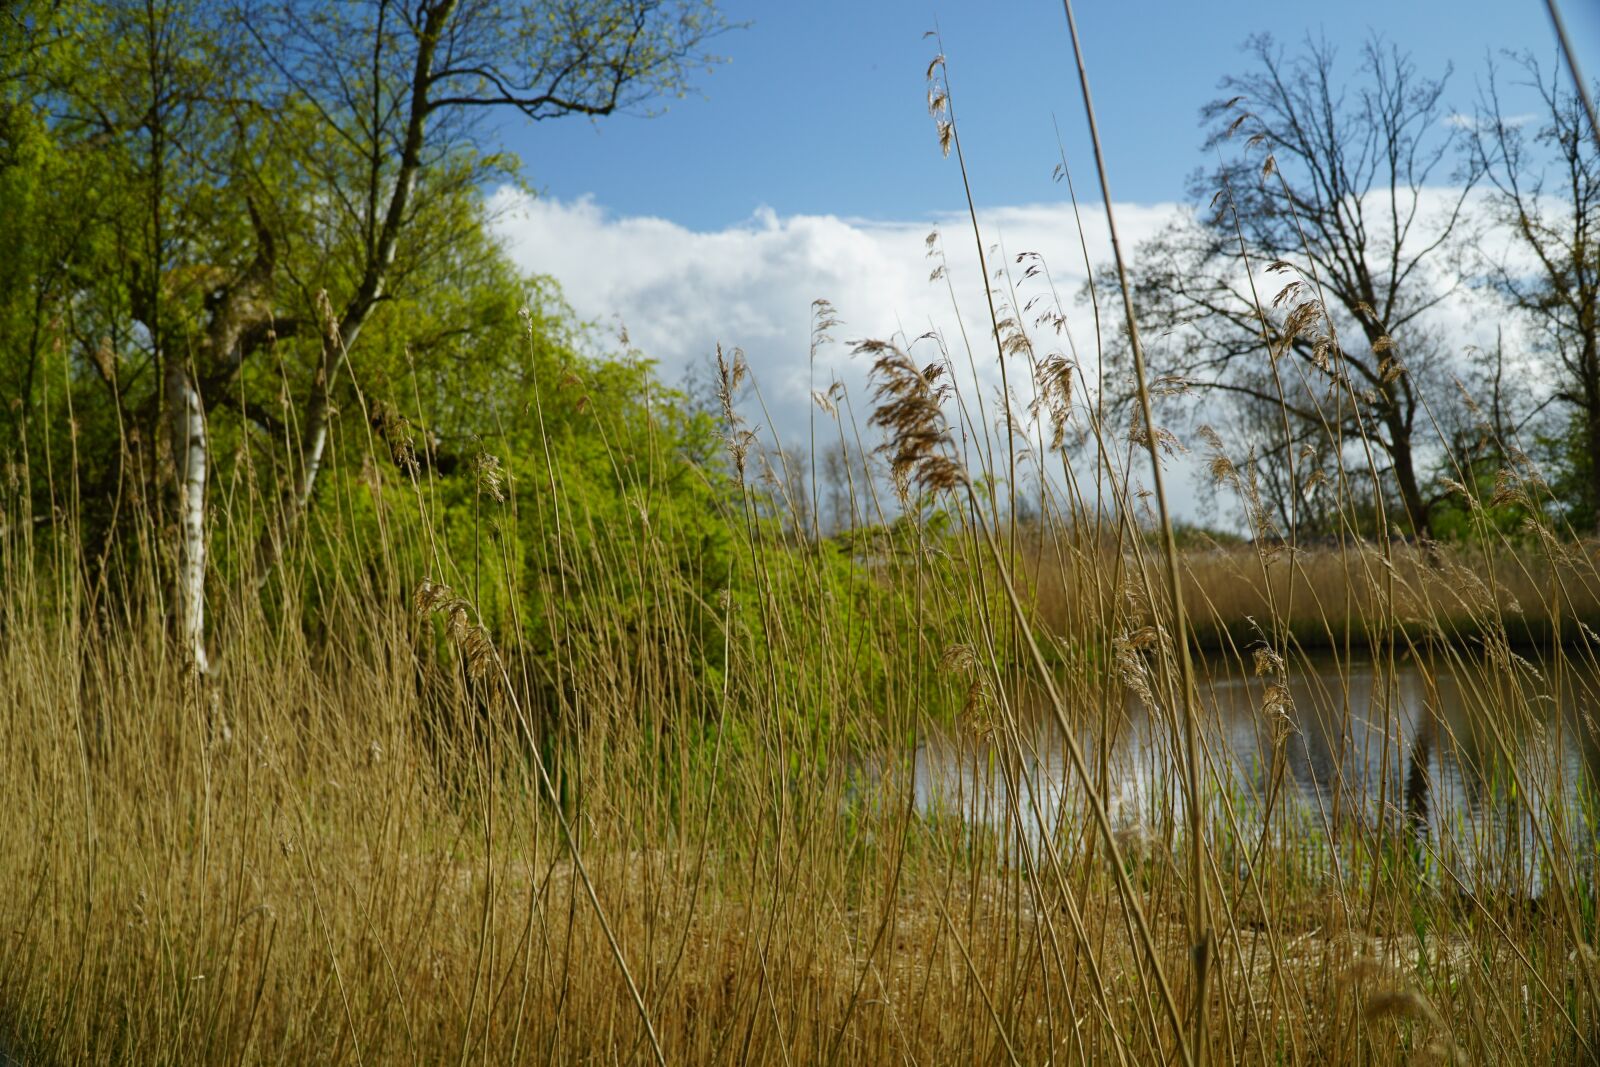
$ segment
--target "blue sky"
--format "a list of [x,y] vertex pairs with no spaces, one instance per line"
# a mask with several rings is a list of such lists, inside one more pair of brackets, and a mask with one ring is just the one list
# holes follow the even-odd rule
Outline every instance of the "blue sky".
[[[1057,157],[1051,117],[1058,116],[1073,166],[1089,176],[1089,160],[1062,7],[1052,0],[1000,3],[877,0],[727,1],[728,17],[751,24],[717,42],[728,62],[700,81],[702,96],[675,102],[657,118],[611,117],[592,124],[578,119],[508,127],[507,143],[522,155],[532,187],[566,201],[586,194],[620,214],[660,216],[699,229],[731,224],[765,205],[782,215],[823,213],[871,219],[916,217],[959,207],[960,186],[951,166],[942,165],[925,109],[923,73],[937,46],[921,35],[937,24],[943,35],[958,112],[981,204],[1027,204],[1056,197],[1049,175]],[[1203,161],[1198,149],[1197,109],[1216,94],[1218,78],[1242,65],[1238,46],[1249,33],[1268,31],[1287,43],[1323,33],[1351,57],[1374,29],[1411,50],[1425,73],[1456,65],[1450,99],[1469,108],[1485,54],[1493,48],[1532,48],[1553,59],[1553,37],[1541,0],[1494,3],[1352,2],[1313,5],[1253,0],[1227,3],[1133,3],[1081,0],[1077,11],[1117,198],[1150,203],[1181,197],[1186,176]],[[1600,75],[1600,1],[1565,0],[1563,11],[1591,78]]]

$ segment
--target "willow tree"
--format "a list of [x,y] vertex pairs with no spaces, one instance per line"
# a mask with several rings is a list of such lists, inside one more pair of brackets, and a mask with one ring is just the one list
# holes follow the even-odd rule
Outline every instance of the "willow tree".
[[33,413],[44,356],[52,340],[52,324],[70,287],[69,268],[76,258],[93,212],[57,193],[62,187],[95,188],[92,177],[73,165],[52,126],[54,116],[38,90],[72,68],[65,28],[73,15],[69,5],[32,0],[19,0],[0,11],[0,205],[0,247],[6,250],[0,261],[0,398],[0,452],[16,448]]
[[528,3],[463,0],[383,1],[330,5],[312,0],[246,1],[241,12],[269,66],[266,114],[310,117],[313,137],[281,136],[297,170],[314,181],[314,193],[293,204],[300,217],[284,234],[317,233],[338,250],[328,274],[312,282],[334,297],[325,316],[305,305],[308,318],[325,318],[303,411],[297,463],[279,518],[262,542],[262,568],[270,567],[289,528],[310,500],[327,439],[329,389],[337,370],[406,263],[427,257],[429,248],[405,248],[407,232],[429,199],[475,187],[505,166],[503,158],[483,152],[491,112],[512,111],[534,122],[570,116],[602,117],[684,91],[693,72],[708,65],[707,40],[725,26],[710,0],[550,0]]
[[[26,210],[7,221],[49,247],[50,254],[29,268],[50,353],[70,352],[60,368],[64,376],[88,375],[98,388],[75,409],[73,441],[80,468],[73,473],[96,537],[110,538],[121,516],[139,511],[167,538],[168,603],[179,646],[196,669],[204,670],[205,488],[209,470],[208,430],[196,370],[245,345],[240,325],[251,320],[241,305],[264,296],[262,260],[270,260],[270,245],[252,253],[228,201],[228,174],[239,158],[239,140],[227,94],[247,73],[223,16],[212,6],[186,0],[57,5],[57,60],[24,74],[26,94],[50,143],[51,168]],[[22,426],[25,430],[42,378],[34,372],[41,350],[31,343],[5,346],[7,362],[20,367]]]

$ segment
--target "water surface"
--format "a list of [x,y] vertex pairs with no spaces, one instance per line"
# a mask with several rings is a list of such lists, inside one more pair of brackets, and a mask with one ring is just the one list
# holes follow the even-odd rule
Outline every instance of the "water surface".
[[[1395,663],[1316,657],[1287,666],[1274,692],[1274,676],[1262,677],[1234,661],[1218,659],[1197,663],[1203,745],[1212,783],[1213,825],[1220,838],[1259,841],[1266,801],[1271,800],[1274,833],[1295,835],[1333,871],[1342,853],[1329,843],[1373,839],[1378,828],[1392,832],[1385,838],[1415,850],[1432,877],[1448,888],[1540,893],[1557,854],[1574,874],[1591,870],[1596,845],[1592,798],[1600,757],[1595,725],[1600,704],[1600,675],[1592,664],[1567,656],[1539,661],[1512,655],[1492,665],[1481,657],[1399,658]],[[1003,730],[984,738],[951,731],[928,731],[913,754],[915,801],[920,811],[953,813],[1036,847],[1044,838],[1083,825],[1083,802],[1054,717],[1036,705],[1024,711],[1013,745]],[[1076,707],[1074,716],[1091,720],[1077,734],[1120,833],[1170,844],[1184,810],[1175,756],[1183,747],[1165,712],[1131,696],[1104,714]],[[1101,735],[1109,737],[1102,764]]]

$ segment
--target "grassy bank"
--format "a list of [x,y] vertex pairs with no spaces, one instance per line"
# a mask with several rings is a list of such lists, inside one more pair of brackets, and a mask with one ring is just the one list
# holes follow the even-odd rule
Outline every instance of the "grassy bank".
[[[1350,640],[1362,646],[1394,634],[1405,646],[1440,640],[1468,648],[1502,640],[1523,649],[1559,643],[1587,644],[1600,629],[1600,544],[1593,542],[1510,543],[1499,545],[1437,544],[1425,547],[1405,542],[1386,546],[1353,540],[1346,548],[1238,545],[1184,550],[1179,564],[1192,641],[1197,649],[1235,654],[1265,641],[1310,650],[1341,646]],[[1110,548],[1088,548],[1071,564],[1038,550],[1026,555],[1041,617],[1059,633],[1081,632],[1085,620],[1108,617],[1120,589],[1160,580],[1159,560],[1146,559],[1141,577],[1136,559],[1120,559]]]

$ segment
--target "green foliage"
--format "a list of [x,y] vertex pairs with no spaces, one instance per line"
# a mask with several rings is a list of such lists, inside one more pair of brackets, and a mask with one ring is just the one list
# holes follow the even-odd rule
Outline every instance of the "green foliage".
[[1600,460],[1589,448],[1587,417],[1582,411],[1574,411],[1555,431],[1538,437],[1537,448],[1546,458],[1546,467],[1554,473],[1550,480],[1550,489],[1559,523],[1581,533],[1595,530],[1600,524],[1600,500],[1594,499],[1592,488],[1595,484],[1594,467]]
[[[199,551],[214,584],[258,583],[282,542],[298,541],[314,566],[283,581],[314,592],[320,575],[358,558],[406,479],[361,492],[372,450],[415,451],[441,534],[410,549],[436,571],[464,550],[474,591],[496,567],[526,583],[565,564],[544,557],[563,521],[580,530],[640,522],[673,559],[693,543],[696,581],[719,583],[725,549],[701,528],[722,486],[679,458],[710,454],[711,428],[658,386],[643,359],[605,356],[545,282],[520,277],[493,236],[483,200],[487,188],[516,178],[517,160],[484,147],[493,109],[513,109],[532,119],[611,114],[685,92],[724,23],[709,0],[559,0],[553,4],[440,0],[414,5],[102,0],[22,2],[0,15],[0,236],[0,386],[13,401],[0,415],[0,455],[27,472],[26,511],[46,518],[65,506],[83,531],[96,569],[172,565],[180,449],[189,451],[171,396],[186,377],[204,412],[206,492],[227,494],[229,525]],[[512,487],[570,482],[574,512],[493,502],[468,485],[482,455],[501,455]],[[526,616],[516,623],[533,644],[553,645],[545,621]],[[315,466],[329,412],[339,412],[323,465]],[[300,530],[306,503],[337,512]],[[500,617],[511,609],[484,593],[484,609]]]
[[1521,498],[1507,499],[1500,495],[1502,465],[1493,457],[1485,457],[1464,472],[1471,482],[1462,482],[1452,478],[1441,480],[1437,500],[1429,514],[1435,539],[1448,542],[1498,542],[1521,535],[1534,513]]

